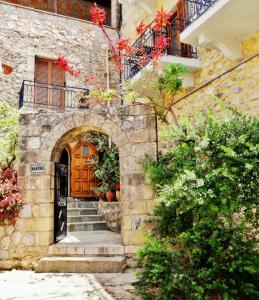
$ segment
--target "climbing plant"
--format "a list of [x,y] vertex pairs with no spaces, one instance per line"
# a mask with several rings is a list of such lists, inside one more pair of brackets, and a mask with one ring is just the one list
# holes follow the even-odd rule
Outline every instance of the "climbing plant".
[[[83,101],[85,106],[91,105],[107,105],[107,102],[112,100],[120,104],[125,100],[132,104],[144,106],[152,110],[162,122],[168,125],[173,121],[177,124],[177,118],[173,108],[176,96],[182,89],[182,81],[183,74],[187,72],[186,68],[179,64],[175,64],[169,65],[162,75],[159,75],[159,59],[163,56],[167,49],[169,40],[163,35],[163,28],[170,24],[172,15],[162,8],[156,14],[152,28],[155,32],[154,39],[155,39],[154,46],[150,49],[150,53],[144,55],[143,46],[132,46],[133,42],[128,38],[121,38],[115,42],[113,41],[104,25],[106,18],[106,11],[95,4],[90,11],[93,23],[97,25],[103,33],[107,41],[109,48],[111,60],[118,72],[124,72],[125,64],[124,66],[125,59],[129,56],[136,57],[135,61],[136,67],[144,73],[140,80],[134,84],[129,81],[126,81],[113,88],[111,88],[94,76],[89,76],[83,80],[93,87],[88,95],[79,94],[80,105]],[[75,70],[70,66],[68,61],[64,55],[60,55],[56,61],[57,65],[63,70],[75,76],[80,76],[79,70]],[[151,82],[153,82],[157,92],[150,96],[144,96],[143,92]],[[151,27],[141,22],[136,28],[136,32],[139,37],[143,35],[146,29]],[[152,71],[147,71],[144,67],[149,63],[152,67]]]

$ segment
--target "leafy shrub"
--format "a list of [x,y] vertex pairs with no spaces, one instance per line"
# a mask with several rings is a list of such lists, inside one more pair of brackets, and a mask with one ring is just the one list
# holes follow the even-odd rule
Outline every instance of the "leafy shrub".
[[8,103],[4,102],[0,102],[0,166],[3,168],[11,167],[13,164],[17,156],[18,137],[18,133],[19,117],[17,109],[11,107]]
[[5,169],[0,169],[0,223],[15,223],[23,206],[21,196],[18,190],[17,183],[17,175],[16,171],[12,168],[7,168]]
[[156,217],[155,225],[148,243],[139,253],[139,264],[143,269],[138,274],[137,291],[146,299],[166,300],[177,299],[211,299],[217,295],[224,299],[258,299],[259,257],[256,248],[256,236],[258,232],[258,203],[259,195],[258,188],[259,182],[258,161],[259,139],[259,121],[255,118],[244,116],[234,112],[228,120],[221,121],[216,119],[210,112],[205,116],[200,115],[192,123],[185,120],[177,127],[168,128],[167,137],[174,144],[165,155],[161,155],[158,162],[147,159],[144,164],[145,172],[150,181],[158,191],[158,204],[154,213]]

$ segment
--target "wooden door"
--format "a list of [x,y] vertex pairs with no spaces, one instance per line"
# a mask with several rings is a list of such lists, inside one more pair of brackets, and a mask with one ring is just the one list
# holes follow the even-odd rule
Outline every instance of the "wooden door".
[[64,110],[64,94],[65,76],[64,71],[57,66],[54,61],[40,58],[36,58],[35,79],[35,99],[34,99],[36,106],[49,108],[51,109]]
[[71,197],[91,197],[95,196],[94,189],[98,186],[98,182],[93,173],[93,167],[91,161],[94,156],[98,156],[97,150],[96,150],[95,146],[85,141],[81,141],[72,149],[71,158]]

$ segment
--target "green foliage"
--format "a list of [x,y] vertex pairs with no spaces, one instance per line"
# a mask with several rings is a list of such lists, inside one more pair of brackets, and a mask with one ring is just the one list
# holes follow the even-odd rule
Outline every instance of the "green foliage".
[[0,167],[3,168],[12,166],[17,156],[18,136],[18,132],[19,118],[18,111],[5,102],[0,102]]
[[[258,229],[259,180],[258,163],[259,137],[259,121],[255,118],[244,116],[234,112],[228,120],[219,121],[210,112],[205,116],[199,115],[192,123],[185,120],[177,127],[168,128],[167,137],[173,145],[165,155],[161,155],[157,163],[148,158],[144,164],[146,174],[152,184],[158,191],[158,205],[155,211],[156,221],[151,240],[139,253],[139,262],[143,269],[138,275],[137,290],[145,299],[167,300],[176,299],[208,299],[213,295],[221,295],[222,299],[259,299],[259,257],[256,248]],[[157,268],[157,263],[167,274],[166,278]],[[158,253],[160,250],[162,257],[171,257],[161,260]],[[157,254],[152,253],[153,248],[157,248]],[[171,270],[169,270],[169,259]]]
[[96,189],[96,193],[100,192],[104,193],[110,191],[115,191],[115,186],[117,182],[119,182],[120,175],[119,168],[119,156],[117,147],[113,144],[109,148],[108,136],[100,133],[92,133],[91,140],[94,145],[95,145],[97,150],[99,154],[99,158],[93,157],[92,161],[94,169],[94,174],[99,181],[99,188]]
[[180,90],[182,89],[182,82],[183,84],[182,78],[183,74],[187,72],[187,68],[184,66],[180,64],[170,64],[163,73],[164,74],[159,75],[157,79],[157,88],[161,91],[163,91],[167,93],[174,94]]

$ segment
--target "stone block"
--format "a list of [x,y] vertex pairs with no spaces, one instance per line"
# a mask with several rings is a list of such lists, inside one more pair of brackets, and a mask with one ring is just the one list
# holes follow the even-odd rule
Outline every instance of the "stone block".
[[129,245],[130,246],[141,246],[144,244],[144,240],[145,240],[143,231],[140,230],[136,231],[128,230],[124,230],[122,234],[122,237],[123,243],[125,246],[125,247]]
[[138,186],[144,183],[145,181],[144,175],[141,173],[132,173],[134,174],[130,174],[128,177],[129,181],[129,185],[132,186]]
[[2,239],[0,243],[0,249],[5,250],[7,250],[8,249],[11,242],[11,237],[9,236],[7,236],[3,238]]
[[14,229],[14,225],[8,225],[5,229],[7,235],[9,235],[9,236],[13,233]]
[[54,240],[54,231],[49,231],[45,232],[41,232],[37,233],[37,244],[39,245],[43,245],[43,246],[52,244]]
[[24,193],[23,200],[27,203],[44,203],[53,202],[54,200],[54,196],[52,191],[48,189],[38,189],[36,190],[28,190]]
[[27,205],[24,205],[22,210],[20,214],[20,217],[25,218],[30,218],[32,215],[32,206],[29,204],[25,204]]
[[40,149],[41,143],[41,141],[39,137],[32,137],[28,139],[28,149],[31,150],[35,150]]
[[137,186],[132,186],[130,187],[131,193],[131,197],[132,201],[133,199],[142,201],[143,200],[149,200],[154,198],[155,196],[155,192],[149,185],[143,184],[141,184]]
[[23,239],[22,241],[25,246],[30,246],[35,245],[36,239],[36,235],[31,233],[26,233],[23,235]]
[[28,189],[37,190],[50,189],[51,187],[51,178],[50,176],[42,175],[40,176],[31,176],[26,178],[26,188]]
[[136,215],[140,214],[141,215],[146,214],[147,210],[147,201],[144,200],[140,201],[132,200],[130,201],[124,201],[122,204],[122,206],[123,216]]
[[16,246],[19,245],[20,242],[22,238],[22,236],[21,232],[17,231],[15,232],[14,232],[11,238],[12,243]]
[[120,158],[124,157],[128,157],[131,156],[132,146],[129,144],[127,144],[123,146],[119,149],[119,154]]
[[137,131],[135,130],[127,133],[128,138],[131,143],[140,143],[155,142],[156,140],[156,133],[154,129],[144,129],[140,131]]
[[25,224],[25,228],[27,232],[43,232],[50,231],[54,230],[54,218],[38,218],[34,219],[31,219],[27,220]]

